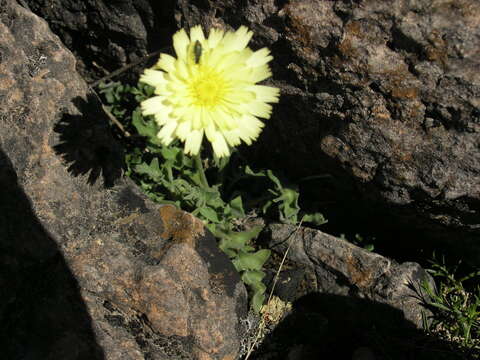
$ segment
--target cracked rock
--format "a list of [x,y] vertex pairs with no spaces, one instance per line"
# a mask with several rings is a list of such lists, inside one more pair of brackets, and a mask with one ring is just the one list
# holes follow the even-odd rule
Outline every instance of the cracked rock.
[[198,219],[173,207],[156,205],[139,192],[134,184],[122,177],[122,150],[109,133],[108,118],[103,112],[98,100],[75,70],[75,59],[50,30],[46,22],[11,0],[0,0],[0,287],[0,342],[3,357],[10,359],[74,360],[93,359],[103,360],[178,359],[236,359],[240,346],[241,330],[239,324],[247,311],[246,291],[230,261],[218,248],[215,240]]
[[416,263],[408,262],[399,264],[378,254],[363,249],[344,240],[313,229],[303,227],[294,235],[297,227],[293,225],[273,224],[268,227],[270,235],[269,240],[269,247],[283,254],[291,241],[292,245],[288,253],[288,258],[295,263],[305,266],[313,272],[316,291],[323,294],[329,294],[368,300],[376,303],[385,304],[395,309],[400,310],[404,318],[418,328],[422,328],[423,316],[428,315],[429,311],[422,306],[422,299],[425,295],[421,285],[426,281],[433,289],[435,285],[430,275]]

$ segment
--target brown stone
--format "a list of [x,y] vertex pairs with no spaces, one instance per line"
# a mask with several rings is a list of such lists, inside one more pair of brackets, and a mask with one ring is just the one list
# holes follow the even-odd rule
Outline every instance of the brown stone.
[[320,231],[303,227],[297,231],[297,226],[280,224],[273,224],[268,227],[270,235],[269,246],[273,249],[283,254],[290,243],[292,244],[288,253],[288,258],[301,266],[306,266],[313,271],[315,279],[315,290],[321,294],[329,294],[368,300],[374,303],[385,304],[401,312],[405,320],[421,330],[423,325],[423,316],[431,313],[423,306],[422,297],[426,295],[422,288],[422,284],[426,281],[432,288],[435,286],[433,280],[429,274],[417,264],[409,262],[401,264],[375,253],[366,250],[344,240],[324,233]]
[[1,283],[0,308],[2,357],[40,359],[106,359],[110,360],[147,359],[233,359],[238,355],[241,333],[239,321],[246,312],[246,291],[230,261],[218,248],[215,240],[198,219],[173,207],[154,204],[136,189],[135,185],[122,177],[123,151],[110,134],[108,120],[98,100],[75,70],[75,58],[50,31],[45,22],[12,0],[0,0],[0,243]]

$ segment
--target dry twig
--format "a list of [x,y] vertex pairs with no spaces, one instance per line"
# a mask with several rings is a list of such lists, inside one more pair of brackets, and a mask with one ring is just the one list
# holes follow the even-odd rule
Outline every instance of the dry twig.
[[[274,278],[273,284],[268,298],[267,303],[268,304],[272,298],[275,287],[287,256],[290,248],[303,222],[303,217],[292,235],[290,235],[289,242],[288,246],[284,254],[281,262]],[[262,328],[265,324],[265,316],[262,316],[261,320],[258,326],[258,330],[255,338],[248,350],[244,359],[244,360],[248,360],[260,338],[262,332]]]

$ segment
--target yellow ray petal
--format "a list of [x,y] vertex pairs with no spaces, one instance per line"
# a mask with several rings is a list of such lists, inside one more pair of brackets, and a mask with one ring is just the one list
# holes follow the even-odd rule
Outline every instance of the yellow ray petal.
[[172,121],[172,119],[169,112],[158,112],[154,114],[154,115],[156,123],[160,126],[162,126]]
[[256,95],[254,91],[249,91],[239,88],[241,89],[233,89],[225,96],[224,100],[229,103],[237,104],[244,103],[249,103],[256,99]]
[[233,117],[228,111],[228,108],[223,107],[219,107],[214,110],[215,111],[210,111],[209,114],[211,117],[212,121],[218,128],[219,129],[223,131],[226,130],[231,130],[237,127],[237,123]]
[[262,81],[272,76],[272,74],[270,69],[267,65],[263,65],[261,66],[252,68],[250,73],[249,80],[254,83]]
[[259,50],[254,52],[247,61],[247,65],[251,67],[258,67],[266,64],[274,58],[270,55],[270,52],[267,48],[263,48]]
[[190,42],[190,40],[185,30],[183,29],[182,29],[178,31],[173,35],[173,45],[178,59],[183,60],[185,61],[187,57],[187,49]]
[[241,26],[236,32],[227,32],[224,37],[221,43],[223,47],[222,51],[227,52],[231,52],[240,51],[244,49],[247,45],[251,38],[253,34],[252,32],[248,30],[245,26]]
[[162,128],[157,135],[157,137],[161,140],[163,144],[168,145],[174,140],[173,136],[172,136],[177,126],[177,122],[175,121],[168,121]]
[[184,82],[188,81],[190,77],[189,68],[184,60],[178,61],[176,61],[175,66],[176,70],[175,72],[175,76],[180,82]]
[[211,49],[217,47],[217,46],[220,42],[222,39],[224,35],[224,31],[219,29],[211,29],[208,37],[207,44],[208,48]]
[[192,43],[194,44],[197,40],[201,42],[203,46],[203,43],[205,39],[203,31],[201,26],[199,25],[195,25],[197,26],[192,27],[190,32],[190,36],[191,42]]
[[240,28],[235,32],[236,40],[236,45],[234,50],[236,51],[240,51],[244,49],[247,46],[253,35],[253,32],[248,30],[248,28],[244,26],[240,26]]
[[248,86],[245,90],[251,91],[255,94],[256,98],[257,101],[273,103],[278,103],[279,99],[280,92],[278,88],[268,86],[260,85],[254,85],[250,86]]
[[257,101],[253,101],[255,102],[252,102],[247,105],[246,106],[251,114],[257,117],[265,118],[266,119],[270,118],[270,117],[272,110],[272,106],[267,103]]
[[228,144],[232,147],[234,147],[240,145],[241,141],[239,134],[239,130],[237,129],[232,130],[224,131],[222,132]]
[[185,141],[185,146],[184,150],[186,154],[194,155],[198,154],[200,149],[203,137],[203,129],[201,130],[195,130],[191,131]]
[[218,131],[211,131],[209,135],[209,141],[211,142],[214,152],[217,157],[222,157],[230,155],[230,151],[226,141],[222,133]]
[[140,78],[140,81],[154,87],[161,86],[165,86],[168,82],[165,78],[165,73],[161,71],[150,69],[146,69]]
[[161,54],[160,58],[156,65],[156,67],[161,69],[167,72],[174,72],[175,70],[175,63],[176,59],[172,56],[167,54]]
[[180,122],[176,130],[176,135],[184,142],[191,132],[191,122],[189,121],[183,121],[181,122]]
[[244,115],[239,122],[238,135],[243,141],[250,145],[252,141],[256,139],[260,133],[264,125],[262,122],[255,117],[250,115]]
[[151,98],[150,98],[142,102],[141,103],[142,114],[146,116],[149,115],[154,115],[155,113],[168,112],[172,109],[164,104],[164,98],[160,96],[156,96]]

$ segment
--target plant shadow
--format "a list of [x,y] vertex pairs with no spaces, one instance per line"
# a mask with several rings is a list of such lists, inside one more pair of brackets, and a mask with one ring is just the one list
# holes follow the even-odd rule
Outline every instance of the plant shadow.
[[84,175],[88,173],[88,184],[93,185],[101,175],[105,187],[113,187],[116,181],[121,177],[124,166],[123,150],[119,143],[114,139],[110,129],[109,120],[98,98],[94,94],[89,94],[86,101],[79,96],[72,101],[80,113],[76,115],[65,113],[60,121],[55,126],[53,130],[59,134],[59,142],[54,148],[55,152],[63,158],[68,165],[68,171],[74,176]]
[[286,360],[335,359],[356,360],[420,360],[467,360],[469,355],[462,352],[449,343],[415,328],[412,322],[405,319],[401,311],[388,305],[364,299],[330,294],[312,293],[302,297],[293,303],[292,312],[280,322],[272,332],[265,337],[261,344],[248,359],[253,360],[273,359]]
[[1,358],[11,360],[30,359],[34,360],[63,359],[79,360],[84,359],[101,360],[105,359],[103,351],[97,343],[92,327],[92,321],[80,293],[77,282],[51,235],[46,231],[35,215],[29,200],[18,183],[14,168],[6,154],[0,148],[0,318],[0,338]]

